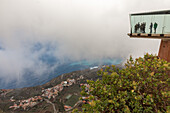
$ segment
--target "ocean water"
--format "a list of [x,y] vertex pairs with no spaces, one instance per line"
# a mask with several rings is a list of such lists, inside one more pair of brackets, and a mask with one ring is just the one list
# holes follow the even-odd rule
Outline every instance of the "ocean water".
[[65,73],[68,73],[74,71],[80,70],[87,69],[91,67],[102,65],[110,65],[114,64],[112,65],[120,64],[122,61],[122,59],[110,59],[110,58],[108,59],[97,60],[89,61],[84,60],[80,61],[70,61],[67,63],[61,64],[55,69],[54,70],[54,71],[47,75],[48,74],[43,74],[40,76],[31,76],[32,74],[33,73],[28,70],[23,76],[23,80],[18,83],[15,79],[14,81],[10,81],[8,84],[4,84],[2,80],[0,78],[0,89],[8,89],[19,88],[35,86],[44,84],[48,82],[52,79],[56,77]]

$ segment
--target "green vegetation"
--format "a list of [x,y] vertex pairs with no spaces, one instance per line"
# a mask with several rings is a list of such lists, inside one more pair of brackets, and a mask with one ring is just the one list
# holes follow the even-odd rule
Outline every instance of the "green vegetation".
[[73,95],[72,95],[66,102],[65,104],[71,106],[72,108],[75,104],[75,103],[79,101],[79,96]]
[[[106,69],[105,70],[101,69],[98,73],[101,77],[102,75],[102,80],[93,81],[91,80],[87,80],[87,81],[90,86],[90,91],[88,92],[85,91],[85,86],[82,87],[82,91],[81,92],[82,96],[88,96],[89,98],[89,104],[84,104],[82,108],[82,112],[95,113],[119,113],[123,112],[130,113],[130,112],[137,113],[155,113],[168,112],[168,107],[170,104],[170,99],[169,101],[170,93],[170,86],[169,88],[170,81],[170,77],[169,79],[170,73],[170,63],[161,59],[160,60],[157,56],[146,54],[143,59],[140,57],[134,60],[131,56],[130,58],[125,65],[125,68],[120,70],[121,69],[116,69],[115,66],[110,67],[106,67]],[[77,110],[73,110],[73,112],[77,112]]]

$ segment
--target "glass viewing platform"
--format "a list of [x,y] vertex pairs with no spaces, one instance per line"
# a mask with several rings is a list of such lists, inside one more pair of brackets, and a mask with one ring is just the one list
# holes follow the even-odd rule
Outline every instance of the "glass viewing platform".
[[160,11],[150,12],[142,13],[130,14],[130,33],[128,34],[130,37],[134,37],[149,38],[167,39],[170,39],[170,10],[166,10],[164,11]]

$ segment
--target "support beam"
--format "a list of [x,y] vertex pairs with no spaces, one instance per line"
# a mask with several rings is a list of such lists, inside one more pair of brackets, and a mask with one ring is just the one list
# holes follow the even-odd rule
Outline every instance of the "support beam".
[[158,55],[161,59],[165,59],[166,61],[170,62],[170,40],[163,40],[162,38],[159,50],[159,54]]

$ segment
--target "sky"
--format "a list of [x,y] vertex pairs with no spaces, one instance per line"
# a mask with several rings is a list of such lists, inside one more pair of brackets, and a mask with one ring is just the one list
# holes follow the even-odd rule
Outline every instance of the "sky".
[[163,10],[167,10],[170,6],[170,0],[0,0],[0,78],[4,80],[6,83],[10,83],[10,81],[15,79],[19,81],[23,79],[24,70],[29,70],[37,76],[40,76],[44,73],[48,73],[58,67],[58,63],[57,63],[51,67],[40,59],[44,55],[55,57],[60,63],[64,63],[66,58],[75,61],[84,59],[91,60],[105,58],[121,58],[125,60],[127,58],[131,55],[135,57],[143,56],[147,52],[154,54],[158,53],[160,42],[160,40],[142,39],[130,39],[127,35],[130,30],[129,14],[132,13],[152,11]]

